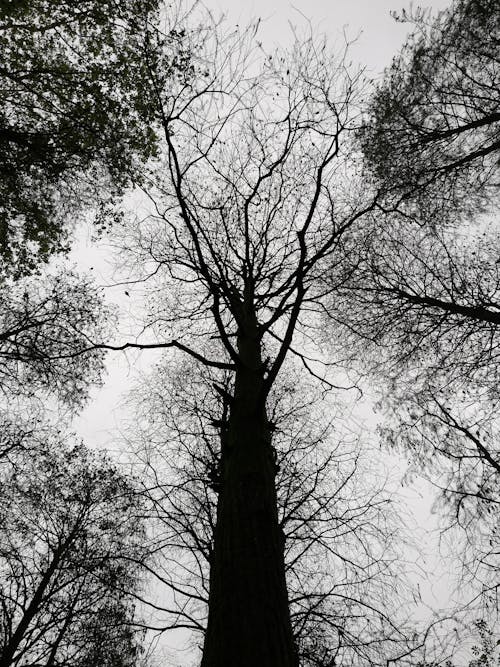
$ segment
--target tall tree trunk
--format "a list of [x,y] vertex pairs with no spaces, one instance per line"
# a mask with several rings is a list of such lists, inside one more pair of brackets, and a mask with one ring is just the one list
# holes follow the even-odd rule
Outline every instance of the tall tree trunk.
[[285,577],[283,533],[279,527],[275,483],[275,462],[271,445],[271,433],[262,400],[263,370],[260,355],[260,344],[254,330],[249,336],[239,336],[239,352],[242,363],[236,372],[235,393],[231,407],[226,442],[222,452],[222,484],[219,497],[213,562],[211,566],[209,610],[208,624],[201,667],[297,667],[298,661],[291,626]]

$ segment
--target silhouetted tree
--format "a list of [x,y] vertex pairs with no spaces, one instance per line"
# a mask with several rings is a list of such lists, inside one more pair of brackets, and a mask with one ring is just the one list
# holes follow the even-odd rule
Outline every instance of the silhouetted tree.
[[68,271],[41,274],[36,279],[32,276],[13,281],[7,279],[0,287],[0,390],[5,401],[11,403],[16,398],[42,397],[50,393],[69,406],[78,407],[86,400],[89,386],[99,382],[103,369],[103,352],[98,350],[84,356],[73,354],[92,341],[108,335],[113,318],[111,310],[103,304],[102,291],[94,286],[90,278],[80,276]]
[[457,210],[476,213],[493,197],[497,197],[498,157],[500,146],[500,79],[498,61],[498,45],[500,37],[500,13],[496,0],[454,0],[450,6],[433,17],[430,12],[419,8],[409,13],[403,11],[399,19],[412,25],[413,32],[377,88],[362,135],[364,153],[378,181],[383,182],[387,196],[386,205],[398,207],[407,214],[425,217],[455,218]]
[[2,51],[0,78],[2,97],[0,108],[0,240],[1,272],[18,276],[32,272],[40,261],[46,261],[52,253],[67,248],[67,232],[79,206],[96,207],[99,203],[104,206],[140,175],[137,164],[155,154],[155,109],[150,103],[151,94],[148,67],[152,60],[165,78],[188,70],[188,57],[181,47],[182,35],[174,29],[166,35],[159,30],[159,1],[155,0],[88,0],[78,3],[67,0],[5,0],[0,3],[0,47]]
[[[412,21],[416,30],[388,71],[372,100],[370,114],[361,136],[368,172],[384,193],[379,211],[372,217],[372,226],[346,264],[346,280],[329,307],[330,315],[349,330],[351,343],[364,359],[364,369],[374,370],[382,405],[388,417],[382,436],[413,454],[425,470],[433,470],[444,493],[452,522],[467,528],[468,555],[463,563],[477,575],[483,560],[487,561],[485,589],[488,595],[498,587],[498,534],[494,521],[489,520],[497,503],[499,453],[494,437],[498,399],[498,340],[499,312],[498,233],[486,225],[496,212],[500,121],[498,114],[498,48],[500,14],[497,3],[480,0],[458,0],[434,19],[421,10],[403,19]],[[474,567],[470,560],[474,544]]]
[[115,667],[130,667],[137,664],[141,639],[134,627],[134,597],[138,588],[139,568],[134,564],[144,553],[144,532],[139,516],[140,503],[133,481],[124,477],[106,458],[91,453],[81,445],[67,443],[61,434],[40,423],[12,424],[2,435],[0,518],[0,663],[2,667],[36,665],[51,667],[70,664],[83,667],[99,664]]
[[321,309],[323,295],[318,277],[334,264],[352,230],[375,205],[375,198],[361,190],[355,197],[345,157],[350,149],[348,138],[355,122],[357,74],[346,72],[344,54],[334,58],[325,44],[298,40],[289,51],[265,55],[255,46],[254,29],[225,36],[211,24],[188,50],[197,54],[197,78],[168,88],[157,80],[156,97],[163,131],[162,164],[146,190],[155,211],[149,216],[125,221],[120,243],[131,280],[147,280],[155,289],[145,330],[155,329],[153,341],[113,347],[179,347],[209,367],[232,376],[228,402],[227,435],[222,451],[213,556],[211,561],[208,623],[202,661],[203,667],[224,664],[256,665],[297,665],[286,587],[283,539],[278,517],[271,424],[266,406],[287,355],[296,354],[313,373],[318,374],[303,345],[310,345],[314,314]]
[[[468,667],[495,667],[498,663],[500,659],[500,639],[495,640],[495,634],[487,622],[481,619],[474,622],[472,626],[473,638],[468,636],[469,642],[468,646],[462,647],[462,664],[465,664],[464,657],[467,662]],[[448,658],[444,661],[435,662],[421,661],[417,663],[417,667],[454,667],[455,663],[453,659]]]
[[[412,221],[380,226],[366,239],[351,267],[351,273],[329,308],[329,313],[344,329],[344,344],[349,339],[352,364],[361,372],[369,372],[384,417],[380,431],[381,440],[410,457],[420,472],[440,489],[441,524],[454,538],[453,556],[462,556],[461,586],[464,603],[469,597],[476,612],[474,617],[496,613],[500,577],[498,515],[500,472],[500,450],[498,444],[499,368],[499,281],[495,234],[468,231],[461,239],[448,230],[430,232],[417,229]],[[456,542],[463,545],[459,552]]]

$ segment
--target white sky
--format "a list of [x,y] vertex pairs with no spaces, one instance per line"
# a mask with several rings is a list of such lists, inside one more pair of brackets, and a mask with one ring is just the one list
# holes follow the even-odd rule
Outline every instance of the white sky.
[[[253,18],[262,18],[260,33],[263,43],[270,47],[275,44],[284,45],[290,38],[290,24],[300,26],[307,19],[317,31],[327,34],[333,42],[340,41],[345,30],[350,40],[360,35],[350,52],[354,62],[358,61],[367,67],[368,71],[375,74],[381,72],[390,62],[392,57],[398,50],[409,28],[394,21],[390,14],[392,10],[400,11],[402,7],[409,8],[410,2],[403,0],[297,0],[293,2],[283,0],[206,0],[204,4],[216,12],[224,13],[231,22],[244,24]],[[450,0],[421,0],[414,3],[437,10],[443,9],[450,4]]]

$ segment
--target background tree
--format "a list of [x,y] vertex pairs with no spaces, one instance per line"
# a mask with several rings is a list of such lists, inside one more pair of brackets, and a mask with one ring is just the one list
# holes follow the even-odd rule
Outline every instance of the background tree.
[[112,310],[103,304],[102,290],[95,287],[90,277],[77,275],[68,271],[60,270],[56,272],[45,272],[35,280],[29,276],[16,281],[6,280],[0,287],[0,390],[5,401],[12,406],[14,399],[43,398],[49,393],[73,408],[80,407],[87,397],[88,387],[99,382],[103,371],[103,351],[96,350],[84,356],[76,353],[96,340],[101,340],[108,335],[113,318]]
[[138,516],[140,504],[133,481],[125,477],[104,457],[93,454],[79,444],[68,444],[61,434],[42,424],[28,423],[17,426],[13,423],[2,435],[0,526],[0,663],[4,667],[38,664],[50,667],[71,663],[83,667],[97,664],[128,667],[138,663],[141,636],[134,630],[134,597],[139,585],[137,563],[145,553],[143,528]]
[[433,17],[430,12],[419,8],[412,13],[402,12],[400,20],[412,24],[413,32],[376,89],[362,135],[363,150],[370,168],[392,196],[386,203],[392,206],[403,206],[403,210],[422,219],[427,215],[441,220],[456,217],[457,209],[474,214],[498,195],[498,152],[500,148],[500,116],[498,44],[500,37],[500,14],[495,0],[455,0],[450,7]]
[[86,0],[77,4],[66,0],[7,0],[0,3],[0,43],[2,54],[0,73],[2,100],[0,111],[0,251],[3,262],[1,272],[18,276],[29,273],[54,252],[67,248],[68,231],[79,207],[105,205],[140,175],[137,165],[155,154],[154,108],[149,103],[151,93],[147,65],[154,62],[165,78],[177,71],[181,77],[187,71],[189,58],[180,46],[183,36],[173,28],[167,35],[159,30],[159,0],[136,1]]
[[[91,280],[63,270],[39,269],[56,251],[67,250],[76,215],[93,207],[99,213],[140,176],[138,165],[155,154],[154,112],[149,104],[147,66],[154,62],[164,79],[177,72],[187,75],[188,58],[177,49],[183,37],[173,29],[166,35],[159,30],[159,2],[40,2],[0,2],[1,85],[3,94],[0,112],[0,257],[0,300],[2,307],[0,381],[2,396],[0,539],[1,665],[15,664],[132,665],[139,659],[139,636],[132,626],[142,536],[133,482],[120,475],[108,461],[91,455],[82,447],[65,444],[63,436],[40,424],[41,405],[26,398],[57,399],[73,408],[83,405],[89,385],[99,381],[103,368],[102,351],[92,351],[84,357],[73,354],[104,336],[111,316]],[[29,421],[16,419],[20,410],[35,416]]]
[[467,546],[464,565],[484,582],[483,604],[498,587],[498,531],[494,517],[497,500],[499,450],[491,434],[496,433],[498,317],[498,231],[490,225],[497,201],[498,159],[498,67],[499,11],[495,2],[459,1],[433,19],[421,11],[412,16],[416,31],[392,65],[372,100],[370,116],[361,136],[369,173],[385,194],[384,202],[372,220],[372,227],[346,265],[347,278],[329,309],[334,319],[348,329],[366,368],[374,370],[387,420],[382,431],[384,438],[412,453],[425,470],[433,472],[443,490],[448,520],[466,528]]
[[[488,624],[483,620],[479,620],[474,623],[474,629],[476,633],[476,638],[474,643],[467,652],[468,657],[466,659],[468,667],[493,667],[498,664],[500,640],[495,640],[494,633]],[[444,662],[430,662],[424,661],[418,663],[418,667],[437,667],[444,664],[444,667],[454,667],[455,661],[448,659]]]

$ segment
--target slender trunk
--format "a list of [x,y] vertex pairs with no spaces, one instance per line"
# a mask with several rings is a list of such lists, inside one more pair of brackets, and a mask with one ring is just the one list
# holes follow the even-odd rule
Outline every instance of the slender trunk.
[[283,535],[278,523],[275,477],[275,462],[271,445],[270,429],[262,399],[263,368],[260,357],[260,345],[256,335],[240,336],[239,353],[243,363],[236,372],[235,393],[231,407],[226,443],[222,452],[222,484],[219,497],[213,562],[211,567],[210,582],[209,617],[201,667],[297,667],[298,661],[291,626],[285,577],[283,545]]
[[54,551],[52,560],[42,576],[12,635],[5,644],[0,654],[0,667],[10,667],[30,625],[43,606],[47,590],[52,581],[52,579],[59,567],[64,554],[74,537],[75,531],[75,526],[70,534],[63,543]]

